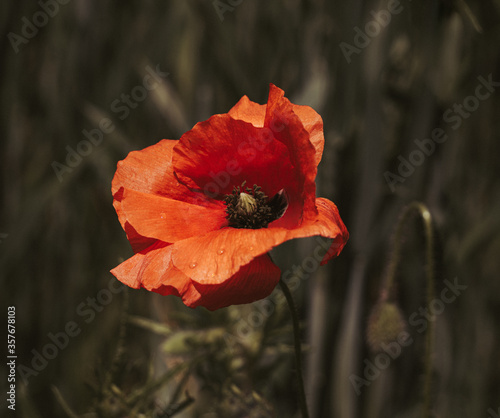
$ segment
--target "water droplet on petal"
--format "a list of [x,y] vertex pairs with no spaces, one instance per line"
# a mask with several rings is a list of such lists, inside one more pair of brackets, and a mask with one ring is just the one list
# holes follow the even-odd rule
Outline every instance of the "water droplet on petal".
[[225,250],[223,249],[221,249],[217,251],[218,255],[220,255],[224,254]]
[[198,265],[197,264],[196,262],[192,262],[189,266],[190,268],[194,268]]
[[166,214],[162,212],[160,215],[160,217],[161,219],[165,219],[166,218]]
[[251,251],[255,248],[252,246],[251,246],[249,247],[249,251]]

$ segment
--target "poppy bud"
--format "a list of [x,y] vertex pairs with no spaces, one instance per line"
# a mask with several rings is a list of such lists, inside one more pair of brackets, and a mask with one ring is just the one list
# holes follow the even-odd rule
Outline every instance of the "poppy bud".
[[406,330],[406,323],[403,319],[401,309],[393,302],[383,301],[379,301],[373,309],[369,317],[367,331],[367,341],[369,346],[372,351],[380,351],[383,344],[388,344],[397,340],[399,334]]

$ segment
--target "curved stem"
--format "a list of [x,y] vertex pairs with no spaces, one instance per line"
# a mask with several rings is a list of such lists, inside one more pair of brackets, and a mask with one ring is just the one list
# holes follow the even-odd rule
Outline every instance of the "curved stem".
[[[389,294],[392,293],[393,285],[397,267],[399,264],[401,256],[401,238],[405,221],[414,210],[418,213],[423,222],[426,244],[426,249],[425,253],[426,261],[426,302],[429,307],[434,298],[435,278],[434,239],[434,233],[431,214],[427,207],[421,202],[413,202],[405,207],[398,222],[394,238],[394,251],[387,272],[387,280],[384,287]],[[435,329],[434,324],[436,322],[433,314],[426,331],[425,352],[425,377],[423,389],[423,401],[422,418],[429,418],[431,405],[430,398],[432,382],[432,355]]]
[[298,384],[300,405],[303,418],[307,418],[309,417],[305,393],[304,382],[302,372],[302,357],[299,323],[297,312],[290,290],[284,281],[280,279],[279,283],[282,289],[288,304],[291,313],[294,333],[295,356],[297,372],[297,380]]

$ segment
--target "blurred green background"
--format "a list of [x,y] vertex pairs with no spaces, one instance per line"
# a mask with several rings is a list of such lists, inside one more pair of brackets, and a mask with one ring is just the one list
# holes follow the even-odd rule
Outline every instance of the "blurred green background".
[[[424,241],[417,221],[405,228],[397,298],[415,343],[401,352],[380,375],[368,380],[366,366],[377,359],[365,342],[367,318],[377,298],[390,252],[391,239],[401,209],[414,199],[424,202],[432,212],[439,238],[436,298],[450,281],[467,287],[452,302],[437,304],[433,407],[436,417],[495,417],[500,409],[500,47],[500,0],[387,1],[209,0],[150,1],[85,0],[3,1],[0,7],[1,158],[0,265],[2,312],[7,323],[7,305],[16,307],[16,343],[18,370],[15,414],[1,399],[2,416],[39,417],[123,417],[127,416],[228,417],[298,417],[290,319],[285,305],[275,302],[227,308],[216,312],[189,309],[173,298],[118,287],[109,271],[132,253],[112,206],[110,183],[117,164],[129,151],[144,148],[164,138],[177,139],[197,122],[230,109],[243,95],[265,104],[270,81],[283,89],[292,102],[312,106],[324,119],[326,146],[318,177],[318,195],[334,200],[352,236],[340,257],[292,285],[304,327],[306,389],[311,417],[418,417],[422,381],[423,333],[409,320],[425,306]],[[317,245],[313,239],[285,244],[276,256],[284,270],[306,258]],[[167,73],[151,92],[139,89],[147,72]],[[85,132],[93,132],[95,144],[85,149]],[[356,390],[352,377],[358,376],[367,382]],[[2,389],[7,383],[7,368],[1,368]],[[446,141],[432,141],[432,133],[445,135]]]

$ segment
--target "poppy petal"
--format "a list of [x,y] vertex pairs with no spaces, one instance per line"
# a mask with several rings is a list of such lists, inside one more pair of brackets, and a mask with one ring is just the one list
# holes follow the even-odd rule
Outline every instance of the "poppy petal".
[[168,244],[160,241],[155,241],[155,243],[147,249],[136,254],[122,263],[111,271],[122,283],[130,287],[137,289],[144,287],[144,282],[148,283],[147,288],[153,288],[160,282],[160,278],[164,271],[169,268],[171,248]]
[[285,98],[282,90],[271,84],[268,102],[266,110],[265,126],[271,129],[275,138],[287,147],[294,170],[294,190],[286,189],[289,196],[289,207],[283,218],[277,221],[276,226],[283,226],[289,222],[289,218],[297,219],[297,215],[303,213],[304,219],[313,218],[317,215],[315,204],[315,194],[316,190],[315,179],[317,171],[316,156],[316,149],[310,141],[310,136],[299,118],[293,111],[293,107],[289,100]]
[[164,295],[173,295],[182,297],[183,302],[186,306],[193,307],[202,306],[208,309],[213,310],[235,304],[250,303],[268,296],[278,283],[280,276],[280,271],[267,254],[258,257],[247,265],[242,267],[236,274],[221,285],[200,284],[192,281],[184,274],[173,266],[171,262],[171,254],[172,246],[161,242],[157,242],[145,251],[138,253],[115,268],[110,272],[119,280],[127,286],[138,289],[143,288]]
[[113,205],[117,213],[120,222],[122,226],[125,231],[130,244],[134,252],[137,253],[151,246],[157,240],[140,235],[127,221],[125,213],[122,208],[121,202],[123,198],[124,189],[122,187],[118,192],[114,194]]
[[266,253],[241,268],[237,273],[221,284],[203,284],[193,281],[193,285],[202,297],[191,306],[203,306],[208,309],[213,310],[236,304],[243,304],[250,303],[268,296],[276,286],[279,281],[281,273],[279,268],[275,265]]
[[124,160],[118,162],[116,172],[112,182],[112,192],[114,196],[122,188],[129,189],[145,193],[167,197],[173,199],[197,204],[210,206],[212,201],[204,195],[191,191],[179,182],[175,175],[172,163],[173,148],[180,142],[177,140],[172,140],[164,139],[156,144],[139,151],[131,151]]
[[124,160],[118,162],[117,169],[112,182],[113,205],[117,213],[120,222],[125,231],[135,253],[140,251],[152,245],[155,241],[141,235],[128,223],[125,214],[122,209],[123,190],[128,189],[140,192],[153,194],[200,205],[211,206],[213,202],[204,195],[190,191],[187,187],[179,183],[174,174],[171,160],[173,148],[178,142],[177,140],[165,140],[139,151],[131,151]]
[[317,198],[316,203],[318,210],[318,216],[313,225],[305,227],[306,232],[309,227],[314,234],[309,235],[319,235],[324,237],[334,239],[329,248],[324,256],[320,264],[324,265],[331,259],[338,256],[349,239],[349,233],[345,225],[340,216],[337,206],[330,200],[323,198]]
[[141,288],[165,295],[173,295],[182,297],[184,302],[189,306],[199,300],[200,295],[196,290],[189,278],[173,266],[171,262],[171,245],[158,241],[148,249],[136,254],[112,270],[111,273],[119,280],[127,286],[137,289]]
[[116,172],[112,182],[112,191],[113,195],[117,193],[121,187],[154,194],[164,195],[165,191],[175,188],[176,179],[173,175],[173,170],[171,166],[171,158],[173,146],[178,142],[175,140],[162,140],[156,144],[139,151],[131,151],[124,160],[118,162]]
[[261,105],[251,101],[249,99],[247,96],[243,96],[234,107],[230,109],[228,113],[231,117],[238,120],[242,120],[251,124],[256,127],[263,127],[266,111],[266,105]]
[[224,115],[215,115],[206,121],[197,123],[193,129],[184,134],[174,148],[173,163],[176,174],[182,182],[190,186],[195,186],[209,196],[219,198],[232,192],[234,187],[239,186],[246,180],[247,186],[259,185],[268,196],[272,196],[282,189],[297,188],[287,148],[280,142],[275,140],[269,128],[259,128],[241,120],[236,120],[224,113]]
[[236,273],[241,267],[251,262],[252,259],[268,252],[274,247],[290,239],[320,235],[324,237],[334,239],[326,256],[321,260],[322,264],[339,253],[348,239],[348,232],[339,215],[337,207],[331,202],[326,199],[318,199],[318,209],[316,217],[303,224],[295,229],[289,229],[278,227],[271,227],[254,230],[246,229],[225,228],[199,236],[180,241],[173,244],[172,257],[173,264],[180,270],[194,281],[203,284],[221,284]]
[[309,106],[305,106],[292,104],[293,111],[299,118],[304,127],[309,134],[309,138],[316,151],[315,158],[316,167],[320,162],[322,157],[324,145],[323,121],[320,115]]
[[127,221],[141,236],[153,238],[169,243],[195,236],[219,229],[227,224],[225,205],[219,201],[217,208],[210,208],[167,198],[157,195],[144,193],[124,188],[121,204],[122,210]]
[[[304,127],[310,136],[310,140],[316,151],[316,156],[315,161],[318,166],[322,156],[324,145],[323,120],[320,115],[309,106],[298,105],[292,104],[292,110],[299,118]],[[261,105],[250,100],[247,96],[243,96],[234,107],[229,110],[228,114],[235,119],[246,121],[257,127],[263,127],[266,113],[267,104]]]

